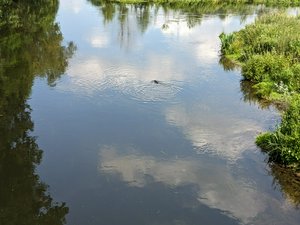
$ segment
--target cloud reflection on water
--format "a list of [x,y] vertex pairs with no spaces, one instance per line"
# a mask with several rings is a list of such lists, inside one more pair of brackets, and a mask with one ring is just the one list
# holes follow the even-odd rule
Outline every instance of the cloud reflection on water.
[[[196,79],[209,79],[207,74],[211,74],[212,67],[218,62],[219,48],[219,42],[218,35],[223,31],[230,31],[243,25],[237,23],[238,19],[233,19],[229,18],[224,20],[214,17],[202,18],[201,26],[189,27],[184,17],[176,19],[176,13],[166,15],[160,10],[150,17],[151,19],[150,24],[145,32],[138,35],[138,25],[134,21],[134,12],[131,8],[127,22],[131,31],[126,37],[133,40],[129,40],[130,45],[123,49],[127,42],[116,46],[115,40],[123,41],[116,37],[122,33],[122,28],[116,18],[111,22],[105,25],[104,27],[97,25],[90,30],[86,30],[83,35],[84,43],[88,42],[90,48],[83,48],[89,51],[83,52],[71,61],[69,68],[67,72],[70,78],[69,82],[67,87],[60,87],[65,91],[73,91],[86,95],[90,97],[98,94],[106,90],[114,90],[124,94],[128,94],[132,98],[143,101],[157,101],[171,99],[181,90],[182,82],[186,80],[191,80],[190,73],[200,69],[201,74]],[[157,80],[162,81],[168,85],[153,88],[151,84],[151,80]],[[252,17],[245,21],[245,23],[251,22]],[[167,23],[167,29],[161,28]],[[78,45],[79,49],[81,41],[77,40]],[[112,54],[112,52],[119,52],[119,54]],[[123,50],[120,53],[120,46]],[[126,51],[126,57],[123,55]]]
[[[77,93],[83,93],[86,95],[93,95],[106,90],[114,90],[130,96],[139,100],[146,101],[157,101],[170,99],[176,95],[181,89],[180,85],[183,78],[180,68],[176,68],[180,71],[173,71],[173,68],[177,66],[167,57],[163,55],[159,56],[151,54],[147,56],[147,60],[140,66],[132,66],[121,61],[116,68],[114,64],[107,61],[103,62],[96,57],[85,59],[75,64],[69,68],[68,73],[71,79],[71,83],[67,86],[63,86],[64,90],[74,91]],[[152,82],[154,80],[159,80],[160,84],[158,85]]]
[[85,3],[81,0],[70,0],[66,1],[60,1],[60,7],[65,10],[70,10],[75,14],[76,14],[80,13],[82,9],[85,5]]
[[230,161],[235,161],[242,157],[242,153],[250,149],[255,149],[254,139],[258,132],[264,129],[254,121],[245,119],[233,114],[229,114],[215,109],[210,109],[209,106],[197,105],[198,104],[190,106],[187,111],[187,109],[181,106],[168,107],[165,113],[166,119],[169,123],[180,128],[184,134],[192,143],[196,148],[199,153],[204,152],[208,152]]
[[103,34],[98,34],[98,32],[96,32],[92,33],[88,38],[87,36],[87,41],[90,43],[92,47],[97,48],[103,48],[108,46],[110,41],[108,36]]
[[[209,161],[200,162],[191,158],[181,158],[158,159],[154,157],[140,154],[132,151],[129,153],[120,152],[115,148],[111,146],[104,146],[99,153],[99,163],[98,170],[102,173],[118,175],[129,186],[143,188],[150,182],[159,182],[172,188],[183,187],[187,185],[192,185],[196,186],[196,195],[199,202],[213,208],[219,209],[230,216],[240,219],[243,223],[247,223],[256,217],[266,209],[266,197],[262,193],[258,191],[254,183],[244,180],[240,177],[234,177],[229,168],[216,164],[212,165]],[[153,180],[149,181],[150,176]]]

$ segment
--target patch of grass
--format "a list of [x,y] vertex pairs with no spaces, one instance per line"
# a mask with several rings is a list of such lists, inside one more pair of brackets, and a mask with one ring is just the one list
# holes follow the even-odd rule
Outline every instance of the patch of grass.
[[262,134],[257,137],[256,143],[264,150],[269,151],[270,159],[277,162],[295,167],[299,167],[300,159],[300,95],[294,95],[291,100],[289,107],[286,112],[283,113],[281,123],[274,132],[269,132]]
[[249,80],[253,83],[252,87],[256,97],[270,101],[282,101],[290,106],[282,113],[282,121],[275,131],[262,134],[257,137],[257,145],[270,153],[270,159],[285,165],[289,165],[300,168],[300,28],[300,17],[290,16],[280,13],[261,16],[257,19],[255,23],[247,26],[243,30],[229,34],[220,34],[222,56],[241,64],[242,70],[242,74],[245,80]]
[[222,53],[233,59],[243,62],[247,60],[251,57],[256,54],[272,53],[276,55],[281,54],[299,62],[300,56],[300,41],[299,37],[300,33],[299,24],[300,17],[292,17],[282,13],[277,13],[275,14],[265,15],[261,17],[253,24],[246,26],[246,28],[238,32],[231,34],[221,34],[220,36],[222,43]]

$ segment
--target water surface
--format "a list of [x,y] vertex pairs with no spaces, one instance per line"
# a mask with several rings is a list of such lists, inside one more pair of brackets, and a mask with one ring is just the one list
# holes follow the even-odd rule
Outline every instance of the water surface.
[[[46,193],[60,206],[57,214],[66,219],[67,224],[236,224],[298,224],[300,216],[296,207],[300,200],[296,191],[298,186],[293,181],[294,189],[285,188],[280,168],[269,167],[266,162],[267,158],[255,145],[255,137],[258,133],[274,127],[279,118],[278,111],[271,106],[264,107],[251,98],[241,80],[240,69],[229,70],[220,63],[219,46],[219,33],[239,30],[253,21],[263,8],[252,6],[232,9],[197,12],[146,5],[133,6],[129,5],[98,4],[102,1],[61,0],[56,18],[64,42],[54,45],[64,49],[69,48],[59,77],[52,79],[48,73],[48,84],[42,76],[34,78],[32,89],[28,103],[32,111],[28,118],[34,125],[26,127],[33,132],[25,132],[43,152],[37,171],[39,179],[49,185]],[[44,73],[37,71],[34,75]]]

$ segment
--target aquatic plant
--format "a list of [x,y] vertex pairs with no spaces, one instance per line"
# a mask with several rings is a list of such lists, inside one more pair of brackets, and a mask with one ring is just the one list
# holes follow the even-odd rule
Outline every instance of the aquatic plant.
[[243,30],[229,34],[223,33],[220,35],[222,56],[234,61],[241,65],[243,78],[252,82],[252,88],[256,97],[270,101],[282,102],[288,105],[287,109],[283,111],[281,123],[274,132],[269,132],[259,135],[256,141],[257,145],[268,152],[270,156],[270,160],[298,168],[300,167],[300,67],[300,17],[291,16],[281,13],[260,16],[255,23],[247,26]]

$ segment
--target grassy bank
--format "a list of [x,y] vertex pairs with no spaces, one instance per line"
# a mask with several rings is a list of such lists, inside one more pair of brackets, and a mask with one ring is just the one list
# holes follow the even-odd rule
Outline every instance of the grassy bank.
[[298,5],[300,4],[300,0],[106,0],[109,2],[129,3],[148,3],[167,4],[171,4],[175,3],[180,4],[184,4],[203,3],[217,4],[220,3],[231,3],[235,4],[239,3],[248,4],[257,4],[276,5]]
[[253,82],[254,94],[259,98],[265,99],[275,102],[281,102],[288,105],[287,109],[282,113],[282,121],[275,131],[262,134],[258,136],[256,142],[261,148],[269,153],[271,160],[300,169],[300,28],[300,16],[296,17],[288,16],[284,14],[269,14],[261,17],[253,24],[247,26],[243,30],[229,34],[221,34],[220,37],[222,43],[221,50],[222,54],[229,59],[241,65],[244,79]]

